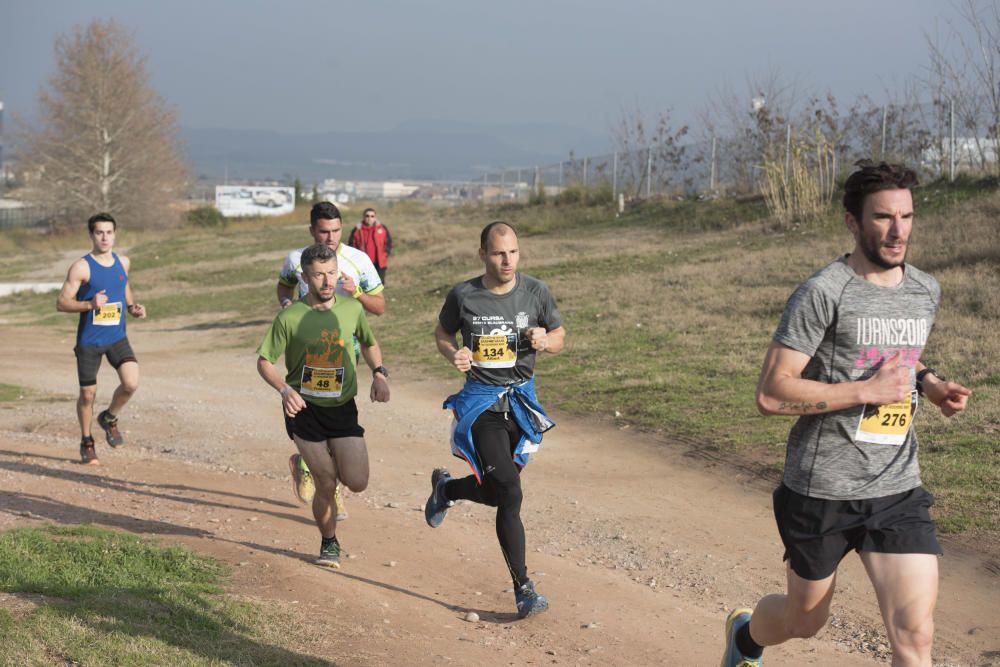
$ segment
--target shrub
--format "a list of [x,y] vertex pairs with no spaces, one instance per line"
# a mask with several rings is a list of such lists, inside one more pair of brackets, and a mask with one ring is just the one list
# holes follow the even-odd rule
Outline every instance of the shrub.
[[217,227],[224,228],[226,224],[226,219],[216,207],[212,206],[202,206],[189,211],[186,215],[186,221],[190,224],[202,227]]

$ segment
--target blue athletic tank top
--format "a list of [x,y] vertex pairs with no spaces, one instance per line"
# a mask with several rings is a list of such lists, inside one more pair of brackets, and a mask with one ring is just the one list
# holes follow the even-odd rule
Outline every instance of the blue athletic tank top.
[[110,268],[100,264],[89,254],[84,257],[90,268],[90,280],[81,286],[75,298],[80,301],[90,300],[103,289],[109,301],[99,310],[80,313],[77,337],[77,344],[86,347],[98,347],[110,345],[125,337],[126,333],[125,321],[126,307],[125,292],[128,278],[117,254],[112,253],[114,261]]

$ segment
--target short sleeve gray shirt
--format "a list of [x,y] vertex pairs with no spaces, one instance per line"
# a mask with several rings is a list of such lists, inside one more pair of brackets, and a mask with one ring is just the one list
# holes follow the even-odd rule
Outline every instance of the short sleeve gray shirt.
[[[904,265],[904,279],[896,287],[881,287],[866,280],[850,269],[845,255],[813,275],[798,287],[788,301],[773,340],[810,357],[801,377],[825,383],[840,383],[870,378],[889,355],[899,352],[901,367],[911,368],[911,383],[915,383],[915,368],[931,331],[940,300],[940,287],[934,278],[910,265]],[[917,455],[918,445],[912,422],[916,414],[917,398],[915,389],[908,400],[894,406],[855,406],[838,411],[800,417],[788,436],[784,477],[784,485],[801,494],[817,498],[848,500],[881,497],[910,490],[921,484]]]

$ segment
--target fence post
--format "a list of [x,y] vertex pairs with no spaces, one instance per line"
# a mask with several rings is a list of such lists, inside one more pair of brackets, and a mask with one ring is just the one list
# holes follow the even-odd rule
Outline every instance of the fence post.
[[583,187],[586,191],[588,184],[588,158],[584,156],[583,161]]
[[651,146],[647,148],[646,182],[646,198],[649,199],[651,195],[651,178],[652,156],[652,148]]
[[786,180],[790,179],[790,170],[791,148],[791,126],[789,122],[786,129],[786,144],[785,167],[784,171]]
[[613,157],[613,203],[617,198],[617,184],[618,152],[614,150]]
[[881,142],[880,159],[883,160],[885,159],[886,144],[887,124],[887,106],[883,106],[883,114],[881,132]]
[[717,139],[714,135],[712,138],[710,171],[710,192],[714,192],[716,189],[717,170],[716,161]]
[[954,183],[955,177],[956,157],[955,148],[955,123],[954,100],[952,97],[950,100],[950,131],[949,162],[949,181]]
[[563,166],[564,162],[560,161],[559,166],[559,185],[561,189],[564,187],[564,170]]

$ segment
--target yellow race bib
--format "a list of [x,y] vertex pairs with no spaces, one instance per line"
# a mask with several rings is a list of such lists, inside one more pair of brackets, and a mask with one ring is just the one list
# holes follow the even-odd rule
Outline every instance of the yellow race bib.
[[505,334],[478,335],[473,334],[472,339],[473,344],[472,349],[473,358],[472,365],[485,368],[507,368],[515,366],[517,359],[517,333]]
[[302,370],[299,394],[321,398],[335,398],[341,396],[344,377],[344,367],[324,368],[308,366],[304,366]]
[[911,426],[918,404],[917,393],[914,389],[908,399],[894,403],[876,406],[866,405],[861,415],[855,436],[856,441],[897,446],[901,445],[905,442],[907,434]]
[[120,323],[122,315],[122,302],[116,302],[112,303],[110,302],[105,304],[98,309],[93,311],[93,324],[97,326],[116,326]]

